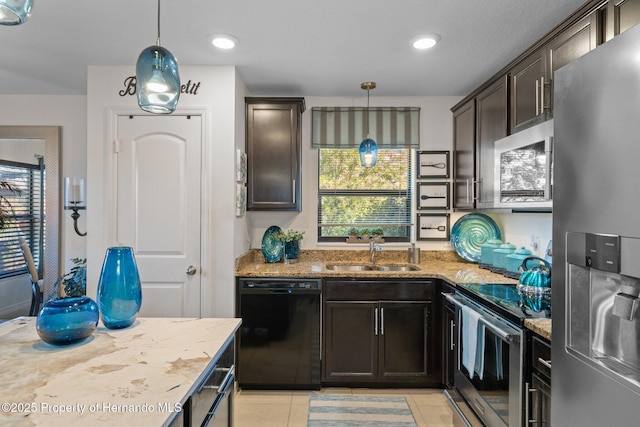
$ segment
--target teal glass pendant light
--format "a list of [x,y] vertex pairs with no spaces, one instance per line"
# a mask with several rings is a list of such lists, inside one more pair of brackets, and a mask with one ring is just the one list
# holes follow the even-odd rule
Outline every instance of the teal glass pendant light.
[[5,25],[18,25],[24,23],[31,15],[33,0],[0,0],[0,24]]
[[158,0],[158,31],[156,44],[146,48],[139,55],[136,67],[136,90],[139,107],[145,111],[156,114],[169,114],[175,111],[180,94],[180,81],[177,61],[172,53],[160,45],[160,0]]
[[367,131],[367,136],[361,143],[359,149],[360,162],[363,167],[375,167],[377,160],[377,145],[375,141],[369,137],[369,91],[376,88],[376,82],[363,82],[360,89],[367,90],[367,108],[364,117],[366,121]]

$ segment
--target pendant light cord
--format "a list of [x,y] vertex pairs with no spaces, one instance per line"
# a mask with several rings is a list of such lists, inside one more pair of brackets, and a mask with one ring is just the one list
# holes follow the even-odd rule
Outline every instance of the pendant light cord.
[[157,36],[156,45],[160,46],[160,0],[158,0],[158,4],[157,23]]
[[367,138],[370,138],[370,133],[369,116],[369,96],[370,90],[371,89],[367,88]]

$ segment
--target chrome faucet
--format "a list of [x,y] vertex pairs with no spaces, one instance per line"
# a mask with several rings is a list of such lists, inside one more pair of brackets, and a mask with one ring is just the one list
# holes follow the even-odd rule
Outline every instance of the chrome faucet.
[[375,263],[375,253],[377,252],[381,252],[382,250],[381,246],[377,244],[374,243],[374,238],[370,238],[369,242],[370,244],[370,261],[371,263]]

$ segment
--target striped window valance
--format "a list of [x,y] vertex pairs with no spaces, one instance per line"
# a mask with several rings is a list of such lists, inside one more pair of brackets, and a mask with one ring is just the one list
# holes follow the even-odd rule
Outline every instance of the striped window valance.
[[361,107],[313,107],[312,112],[312,148],[357,148],[367,134],[367,117],[370,137],[375,140],[379,148],[420,148],[419,135],[420,107],[370,107],[367,115],[367,108]]

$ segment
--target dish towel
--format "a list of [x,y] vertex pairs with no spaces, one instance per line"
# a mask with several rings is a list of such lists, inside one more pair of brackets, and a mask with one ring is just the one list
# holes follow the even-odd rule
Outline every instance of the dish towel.
[[[475,359],[475,371],[478,375],[479,379],[482,380],[484,372],[485,350],[485,325],[481,323],[478,323],[477,328],[477,339]],[[473,376],[471,374],[471,379]]]
[[[467,306],[463,306],[461,310],[462,320],[462,364],[468,371],[470,378],[473,378],[475,370],[477,350],[478,348],[478,325],[481,315]],[[483,336],[484,334],[484,327],[483,329]]]

